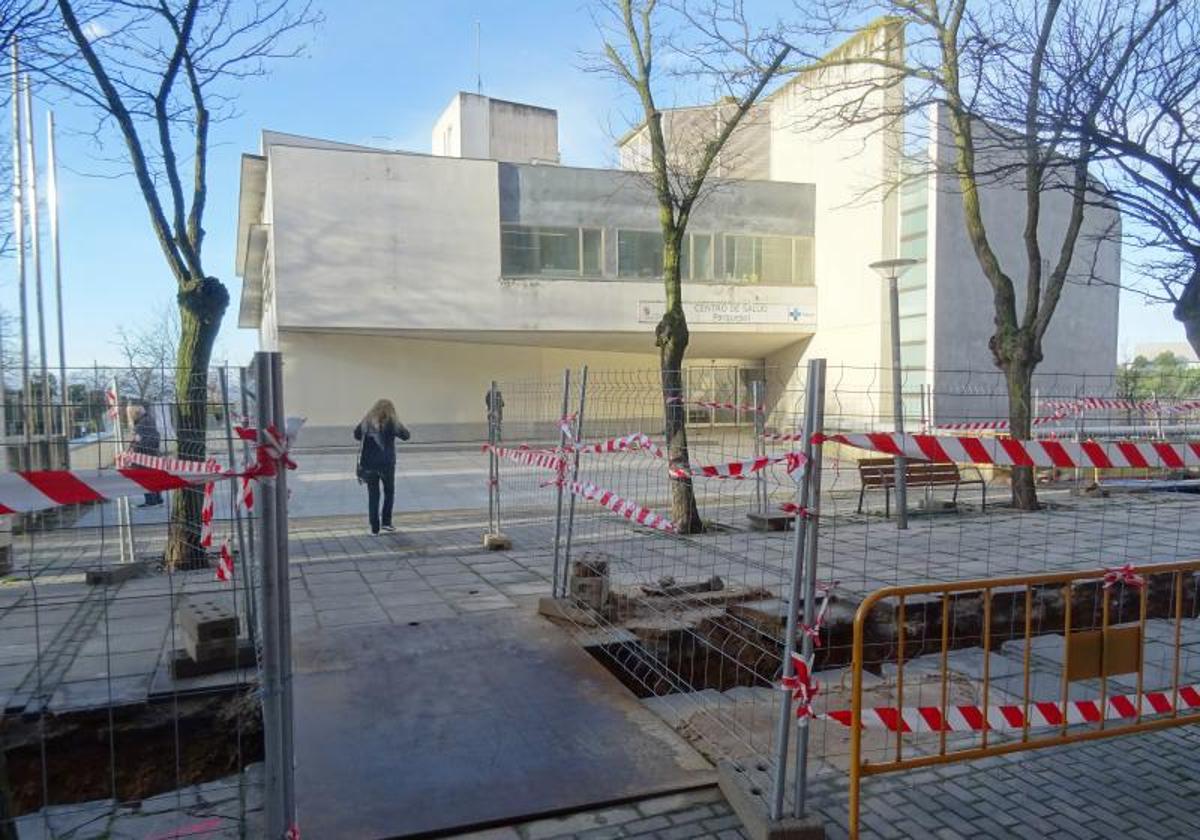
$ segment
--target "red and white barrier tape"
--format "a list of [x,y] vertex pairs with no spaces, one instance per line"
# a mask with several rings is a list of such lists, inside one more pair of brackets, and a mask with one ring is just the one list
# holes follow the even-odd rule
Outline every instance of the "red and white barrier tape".
[[804,441],[805,437],[803,433],[767,433],[762,435],[763,440],[782,442],[795,442]]
[[683,404],[713,409],[722,409],[761,413],[765,411],[765,406],[759,405],[746,405],[727,402],[719,402],[696,400],[685,400],[681,397],[673,396],[666,399],[667,404]]
[[212,481],[204,485],[204,494],[201,515],[201,536],[200,545],[205,548],[211,547],[213,538],[212,524],[214,516],[214,495],[215,485]]
[[232,580],[234,572],[233,558],[229,546],[228,539],[221,543],[219,559],[216,569],[215,576],[218,581],[227,582]]
[[1184,413],[1200,409],[1200,401],[1194,400],[1175,402],[1161,400],[1134,400],[1123,398],[1097,397],[1082,397],[1074,400],[1045,401],[1040,404],[1049,411],[1079,412],[1093,410],[1126,410],[1171,413]]
[[670,468],[669,472],[672,477],[679,479],[694,477],[704,477],[728,479],[744,479],[774,463],[787,462],[787,473],[792,474],[806,463],[807,458],[802,452],[794,451],[779,456],[761,457],[749,460],[713,465],[693,465],[689,468],[677,467]]
[[575,451],[582,453],[611,453],[627,451],[639,451],[657,458],[666,458],[666,450],[652,441],[647,434],[636,432],[626,436],[589,444],[578,445],[571,448]]
[[557,451],[540,449],[500,447],[485,443],[482,448],[484,452],[492,452],[499,457],[505,458],[524,465],[541,467],[557,471],[561,470],[565,464],[563,457]]
[[577,417],[577,413],[573,413],[562,418],[558,422],[558,426],[566,441],[571,442],[575,442],[575,435],[572,426]]
[[602,489],[589,482],[566,482],[564,485],[571,493],[596,502],[629,520],[652,529],[672,533],[677,531],[676,526],[668,519],[645,507],[624,499],[611,491]]
[[257,443],[255,451],[255,462],[247,467],[240,475],[255,477],[274,477],[281,466],[288,470],[294,470],[296,466],[289,453],[290,446],[304,421],[304,418],[287,418],[286,430],[283,434],[272,424],[266,428],[263,442],[258,443],[258,429],[243,426],[235,427],[235,432],[240,439]]
[[[1096,700],[1068,701],[1064,714],[1062,701],[1030,702],[1027,718],[1023,704],[949,706],[944,716],[940,707],[880,707],[862,710],[861,721],[863,729],[885,729],[891,732],[979,732],[986,728],[993,731],[1023,730],[1027,722],[1030,728],[1061,726],[1065,724],[1099,723],[1102,715],[1100,702]],[[1161,715],[1188,709],[1200,709],[1200,683],[1179,687],[1177,701],[1173,691],[1151,691],[1141,693],[1140,711],[1143,716]],[[1109,696],[1105,704],[1104,717],[1108,720],[1135,719],[1139,713],[1138,694]],[[848,726],[852,725],[852,710],[837,710],[820,716]]]
[[224,469],[217,461],[210,459],[202,462],[175,457],[145,454],[128,451],[123,451],[116,455],[114,463],[117,468],[140,467],[162,470],[175,473],[195,472],[209,474],[223,473]]
[[806,658],[796,653],[792,653],[791,658],[793,669],[793,674],[782,677],[779,687],[783,690],[790,691],[792,695],[792,699],[796,704],[796,717],[800,719],[817,717],[813,709],[813,704],[820,689],[820,683],[812,677],[811,662],[811,657]]
[[818,435],[815,439],[917,460],[984,465],[1041,467],[1150,468],[1178,469],[1200,465],[1200,441],[1177,443],[1162,441],[1061,442],[1054,440],[1022,441],[1007,437],[993,438],[885,433]]
[[791,514],[796,517],[811,519],[816,518],[816,515],[806,507],[793,502],[786,502],[779,505],[779,509],[785,513]]
[[813,625],[807,625],[801,621],[799,625],[802,633],[812,639],[814,648],[821,647],[820,630],[824,623],[830,602],[832,590],[840,582],[836,580],[827,585],[818,585],[817,590],[822,599]]
[[[969,421],[938,424],[935,428],[939,430],[978,431],[994,431],[1007,430],[1009,426],[1009,420],[994,420],[990,421]],[[1066,413],[1031,418],[1031,426],[1038,426],[1061,422],[1070,416]]]
[[291,470],[297,467],[288,454],[288,444],[303,421],[289,418],[290,435],[286,437],[273,430],[267,444],[256,448],[254,462],[241,471],[225,470],[218,472],[195,471],[195,462],[188,462],[193,468],[178,472],[142,467],[102,470],[7,472],[0,473],[0,513],[22,513],[68,505],[97,502],[124,496],[176,490],[210,482],[216,477],[266,478],[276,475],[280,467]]
[[1107,590],[1115,587],[1118,583],[1133,589],[1141,589],[1146,583],[1145,577],[1137,573],[1135,566],[1127,563],[1119,567],[1105,570],[1103,578],[1103,588]]

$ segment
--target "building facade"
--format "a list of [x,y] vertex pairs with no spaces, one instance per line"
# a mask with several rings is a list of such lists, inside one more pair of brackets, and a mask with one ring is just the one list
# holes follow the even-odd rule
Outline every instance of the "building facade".
[[[483,394],[491,380],[531,380],[560,374],[564,367],[646,371],[658,367],[653,331],[664,307],[657,205],[645,175],[644,137],[636,129],[620,141],[621,170],[558,166],[557,117],[552,110],[459,93],[431,130],[432,155],[395,152],[264,131],[260,153],[243,157],[236,271],[244,279],[238,326],[257,330],[262,347],[283,350],[288,411],[308,416],[313,438],[339,440],[376,397],[391,396],[421,440],[477,439],[484,425]],[[952,181],[935,173],[903,180],[900,129],[870,125],[834,131],[815,128],[817,110],[829,107],[830,89],[851,98],[870,76],[839,80],[824,69],[794,76],[754,110],[718,162],[716,180],[690,221],[683,258],[685,308],[691,333],[687,379],[692,398],[745,402],[755,381],[766,380],[767,403],[777,400],[806,358],[820,356],[861,374],[859,411],[867,422],[884,417],[890,404],[889,312],[885,286],[867,264],[899,255],[922,261],[900,281],[901,351],[907,393],[948,391],[963,369],[993,370],[986,343],[990,330],[990,292],[963,233],[961,202]],[[1110,239],[1081,247],[1077,262],[1089,281],[1070,283],[1047,338],[1045,367],[1091,374],[1115,368],[1119,252]],[[997,248],[1005,257],[1023,248],[1012,205],[1019,193],[1000,184],[988,187],[984,211],[1002,232]],[[667,113],[666,124],[690,135],[719,115],[720,106]],[[894,49],[886,27],[862,32],[840,49],[874,52]],[[1044,218],[1050,235],[1066,224],[1060,196],[1048,196]],[[1089,210],[1087,229],[1111,228],[1115,214]],[[937,119],[929,155],[946,154]],[[935,410],[944,417],[967,410],[948,399]],[[895,97],[894,86],[874,85],[876,98]]]

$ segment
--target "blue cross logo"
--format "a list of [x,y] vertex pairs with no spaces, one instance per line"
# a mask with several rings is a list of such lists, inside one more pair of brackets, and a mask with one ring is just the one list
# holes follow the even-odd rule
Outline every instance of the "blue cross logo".
[[792,321],[798,321],[802,318],[803,314],[802,310],[798,308],[793,308],[789,310],[789,316]]

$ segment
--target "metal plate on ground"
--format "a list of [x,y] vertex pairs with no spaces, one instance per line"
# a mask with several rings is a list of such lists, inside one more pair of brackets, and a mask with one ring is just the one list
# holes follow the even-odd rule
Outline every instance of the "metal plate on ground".
[[536,616],[507,610],[405,626],[377,625],[300,633],[294,637],[297,799],[304,836],[366,840],[515,821],[536,815],[579,809],[712,783],[716,775],[708,762],[635,699],[619,682],[557,627]]

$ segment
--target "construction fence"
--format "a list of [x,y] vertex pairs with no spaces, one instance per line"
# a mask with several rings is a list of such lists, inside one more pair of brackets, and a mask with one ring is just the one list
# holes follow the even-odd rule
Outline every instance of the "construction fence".
[[[492,532],[507,535],[517,553],[541,553],[550,578],[544,611],[705,755],[726,767],[773,818],[806,813],[808,780],[823,777],[860,781],[877,773],[1191,721],[1200,673],[1198,477],[1200,394],[1193,377],[1131,384],[1127,376],[1038,375],[1034,380],[1033,441],[1014,441],[1008,434],[1007,392],[999,372],[941,372],[934,382],[900,382],[902,414],[895,415],[890,371],[819,364],[804,370],[765,370],[730,402],[706,392],[663,395],[659,372],[568,371],[554,380],[495,383],[488,463]],[[666,427],[674,411],[686,419],[688,458],[667,446]],[[1031,474],[1037,510],[1013,506],[1013,475]],[[689,485],[703,528],[689,528],[680,489]]]
[[278,354],[258,354],[250,368],[209,370],[200,385],[209,396],[202,430],[178,432],[182,385],[174,370],[74,370],[67,389],[28,404],[19,388],[7,392],[4,447],[9,472],[0,473],[4,574],[0,592],[0,837],[196,836],[282,837],[296,822],[291,776],[286,484],[287,438]]

